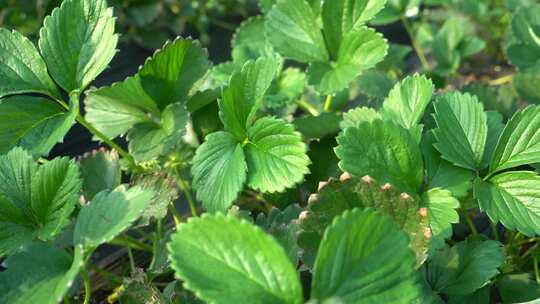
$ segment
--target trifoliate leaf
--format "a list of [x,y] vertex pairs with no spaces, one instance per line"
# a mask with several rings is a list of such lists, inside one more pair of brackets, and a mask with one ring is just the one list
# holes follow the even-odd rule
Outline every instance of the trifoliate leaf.
[[104,148],[99,150],[95,150],[82,156],[79,162],[81,172],[81,176],[83,181],[82,186],[83,192],[87,200],[91,200],[98,193],[104,190],[111,191],[121,184],[121,168],[118,155],[116,151],[106,151]]
[[114,33],[115,21],[112,8],[107,7],[106,0],[67,0],[58,8],[54,9],[51,15],[45,18],[43,27],[40,32],[39,46],[50,73],[56,82],[67,92],[78,90],[82,91],[91,82],[106,68],[116,53],[116,47],[119,37]]
[[111,192],[107,191],[103,191],[99,193],[85,206],[80,210],[75,227],[74,236],[74,243],[88,248],[92,248],[109,241],[128,228],[142,213],[149,204],[155,193],[149,190],[144,190],[139,187],[133,187],[128,190],[120,188]]
[[132,180],[132,184],[139,187],[144,190],[148,190],[153,192],[154,196],[141,215],[138,224],[141,225],[148,225],[151,219],[163,219],[167,214],[168,207],[178,198],[178,189],[175,181],[172,177],[159,173],[154,174],[142,175],[137,176]]
[[195,84],[209,69],[208,54],[197,42],[190,39],[179,38],[171,42],[167,42],[163,48],[155,53],[153,57],[149,58],[141,69],[138,74],[127,78],[123,81],[88,92],[85,102],[87,114],[86,119],[97,129],[109,137],[114,138],[127,132],[137,123],[155,122],[163,113],[168,106],[175,103],[185,103]]
[[200,299],[210,303],[287,303],[296,304],[303,303],[302,289],[295,269],[281,246],[270,236],[266,234],[260,229],[244,220],[225,216],[221,214],[215,215],[204,214],[201,218],[191,218],[187,224],[181,224],[168,246],[170,258],[177,277],[183,281],[185,288],[194,292]]
[[336,62],[313,62],[310,66],[308,73],[309,83],[315,86],[316,90],[320,93],[325,94],[332,94],[347,88],[349,84],[365,70],[373,67],[378,63],[382,61],[386,54],[388,49],[388,45],[382,35],[367,27],[360,27],[349,32],[345,35],[337,53]]
[[516,41],[509,46],[507,50],[507,54],[510,62],[521,70],[534,70],[540,67],[540,6],[536,5],[532,5],[529,7],[523,7],[514,14],[512,20],[512,32]]
[[478,200],[480,208],[487,213],[491,220],[495,222],[499,221],[507,228],[512,230],[516,229],[526,235],[531,236],[540,234],[540,176],[534,172],[528,171],[516,171],[512,172],[507,172],[494,176],[487,181],[483,181],[479,178],[475,181],[474,188],[475,196]]
[[298,239],[299,246],[303,249],[302,259],[305,264],[312,265],[321,239],[325,230],[331,223],[333,218],[348,210],[355,208],[373,208],[381,211],[392,217],[398,226],[406,232],[411,240],[409,246],[415,252],[418,265],[422,264],[425,260],[431,236],[428,219],[428,210],[420,207],[420,198],[403,193],[388,183],[381,186],[368,175],[361,179],[355,178],[340,178],[344,181],[330,180],[319,184],[319,191],[309,197],[308,204],[306,211],[300,215],[300,226],[301,230]]
[[29,96],[12,96],[0,100],[0,153],[5,153],[16,146],[22,147],[37,156],[48,155],[50,151],[58,142],[62,141],[64,137],[73,125],[79,108],[73,103],[69,111],[64,110],[62,107],[51,100],[39,97]]
[[540,106],[530,106],[525,109],[516,113],[506,125],[501,135],[490,163],[489,170],[492,173],[526,164],[530,164],[540,162]]
[[322,14],[322,18],[326,40],[329,48],[334,56],[336,55],[344,37],[346,35],[353,30],[357,29],[362,25],[374,17],[384,6],[387,0],[335,0],[333,1],[326,1],[323,3]]
[[23,249],[23,251],[11,256],[4,262],[8,269],[0,273],[0,302],[14,304],[40,303],[47,304],[55,304],[61,302],[62,298],[68,291],[76,277],[83,263],[84,256],[80,246],[75,247],[74,257],[72,257],[65,251],[48,244],[40,243],[35,243]]
[[292,59],[301,62],[324,62],[328,61],[329,57],[324,38],[319,26],[316,16],[311,6],[304,0],[278,0],[277,3],[267,15],[266,30],[266,35],[274,48],[278,53],[286,58]]
[[160,123],[150,122],[145,122],[137,124],[130,130],[127,136],[129,143],[128,149],[137,161],[147,161],[170,152],[178,145],[185,133],[185,128],[188,121],[188,113],[183,104],[179,103],[174,103],[166,107],[162,113]]
[[39,166],[34,162],[30,154],[20,148],[15,148],[5,155],[0,155],[0,256],[4,255],[29,242],[36,237],[42,240],[49,240],[61,230],[67,223],[68,218],[78,201],[81,184],[78,167],[67,158],[58,158]]
[[443,188],[450,191],[454,197],[462,198],[466,196],[472,187],[472,181],[475,177],[475,173],[469,170],[459,167],[453,165],[449,162],[441,158],[439,151],[437,151],[433,145],[437,142],[431,130],[422,137],[421,147],[426,169],[427,189]]
[[248,175],[247,179],[249,187],[264,192],[280,192],[295,185],[303,180],[305,174],[309,173],[308,166],[311,162],[307,156],[307,147],[303,142],[300,134],[294,130],[293,126],[280,119],[266,117],[256,121],[254,125],[248,130],[248,141],[245,147],[246,158],[248,170]]
[[407,129],[411,129],[417,126],[424,115],[424,112],[431,99],[434,88],[433,82],[422,75],[415,74],[406,78],[401,82],[395,85],[384,102],[381,110],[384,117],[393,121]]
[[322,302],[328,299],[335,299],[345,303],[405,302],[409,302],[419,296],[421,290],[416,278],[414,253],[408,248],[408,239],[406,234],[400,230],[390,217],[373,210],[365,210],[353,209],[334,219],[333,223],[326,231],[320,245],[314,269],[312,282],[311,297]]
[[295,204],[288,207],[282,211],[276,208],[272,208],[268,215],[261,213],[256,218],[256,224],[274,237],[283,248],[294,266],[298,264],[298,256],[300,249],[297,244],[297,235],[299,228],[297,219],[302,209],[300,206]]
[[207,136],[205,142],[197,149],[196,154],[193,160],[193,165],[191,170],[193,177],[193,187],[197,192],[197,198],[201,201],[206,210],[210,212],[225,211],[230,207],[242,189],[247,177],[247,166],[243,150],[241,145],[230,133],[222,132],[216,132]]
[[138,73],[143,88],[153,99],[158,108],[164,110],[168,104],[179,102],[185,102],[193,87],[207,72],[211,65],[208,59],[208,55],[206,50],[202,48],[198,41],[178,37],[173,42],[168,42],[150,58],[147,60]]
[[365,122],[356,127],[348,127],[337,139],[339,146],[334,150],[340,161],[339,165],[342,170],[360,177],[366,175],[372,176],[381,183],[391,183],[401,190],[410,193],[418,193],[423,182],[423,162],[419,147],[413,138],[407,130],[388,121],[375,120],[371,122]]
[[428,281],[434,290],[438,292],[442,292],[449,295],[466,295],[472,293],[486,284],[493,277],[499,273],[498,269],[505,261],[502,245],[498,241],[475,239],[469,239],[451,247],[445,246],[445,248],[439,251],[432,257],[431,261],[427,266],[426,276]]
[[454,165],[475,171],[480,169],[484,153],[488,131],[487,118],[482,105],[475,96],[455,92],[453,93],[448,93],[438,98],[434,105],[435,109],[434,117],[438,128],[433,131],[438,142],[434,145],[440,152],[443,158],[453,163]]
[[38,93],[58,97],[59,95],[58,89],[48,74],[46,65],[43,59],[31,41],[18,32],[0,28],[0,61],[2,64],[0,67],[0,77],[3,81],[0,85],[0,98],[8,95],[24,93]]
[[246,140],[247,130],[252,123],[257,110],[262,106],[263,97],[270,86],[276,73],[275,59],[269,58],[261,58],[256,61],[250,61],[244,65],[241,71],[236,73],[231,77],[229,85],[223,91],[223,96],[219,103],[220,111],[220,117],[226,129],[230,132],[240,141]]
[[343,130],[349,127],[359,127],[362,123],[367,122],[371,123],[375,120],[381,120],[382,116],[378,112],[371,108],[363,107],[358,107],[343,114],[343,119],[340,124],[340,126]]
[[459,216],[456,209],[460,207],[459,201],[453,197],[450,191],[440,188],[435,188],[427,191],[422,195],[422,206],[428,209],[428,216],[433,237],[431,249],[435,249],[434,245],[437,247],[444,243],[444,241],[452,236],[452,224],[455,224],[459,222]]

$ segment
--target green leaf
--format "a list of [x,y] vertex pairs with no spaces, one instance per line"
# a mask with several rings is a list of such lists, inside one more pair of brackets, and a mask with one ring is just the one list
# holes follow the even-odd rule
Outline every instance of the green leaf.
[[417,126],[424,115],[425,110],[429,103],[434,89],[433,83],[423,75],[416,74],[406,78],[401,82],[395,85],[384,102],[381,112],[385,118],[390,119],[407,129],[411,129]]
[[491,220],[495,222],[499,221],[508,229],[516,229],[526,235],[531,236],[540,234],[540,176],[534,172],[528,171],[516,171],[512,172],[506,172],[495,176],[487,181],[483,181],[479,178],[475,181],[474,188],[474,192],[475,196],[478,200],[480,208],[487,213]]
[[418,145],[407,130],[387,121],[375,120],[371,123],[365,122],[358,127],[348,127],[337,139],[339,146],[334,150],[340,161],[339,165],[342,170],[360,177],[366,175],[371,176],[382,183],[390,183],[403,191],[411,193],[418,193],[423,182],[423,161]]
[[323,3],[322,14],[322,18],[327,44],[333,55],[337,54],[344,38],[348,33],[358,28],[365,23],[373,18],[384,6],[387,0],[335,0],[333,1],[326,1]]
[[85,206],[80,211],[75,225],[74,238],[74,243],[89,248],[96,247],[111,240],[129,227],[142,213],[149,204],[155,193],[149,190],[144,190],[139,187],[133,187],[128,190],[120,188],[111,192],[103,191],[99,193]]
[[318,139],[323,138],[329,135],[337,133],[340,129],[340,124],[342,121],[342,117],[338,113],[332,112],[324,112],[317,116],[307,116],[296,118],[294,121],[294,125],[297,130],[306,138],[311,139]]
[[375,120],[382,120],[382,116],[375,110],[371,108],[365,107],[357,107],[343,114],[343,119],[340,124],[340,126],[343,130],[349,127],[359,127],[362,123],[367,122],[371,123]]
[[246,139],[247,130],[253,122],[256,113],[262,105],[263,98],[266,92],[269,88],[276,73],[275,61],[271,58],[261,58],[256,61],[250,61],[244,65],[241,72],[237,72],[231,77],[229,85],[223,91],[222,98],[219,102],[220,112],[220,117],[227,131],[231,132],[238,140],[242,141]]
[[513,15],[511,28],[516,42],[510,45],[507,51],[508,57],[513,65],[515,65],[521,70],[533,70],[540,67],[540,6],[536,5],[533,5],[529,7],[522,7]]
[[3,81],[0,85],[0,98],[8,95],[24,93],[38,93],[58,97],[59,95],[58,89],[48,74],[46,65],[43,59],[31,41],[18,32],[0,28],[0,62],[3,62],[0,66],[0,77]]
[[506,125],[499,140],[489,166],[489,170],[491,174],[507,169],[526,164],[530,164],[540,162],[540,106],[530,106],[525,109],[516,113]]
[[347,303],[402,302],[408,302],[419,296],[421,290],[416,278],[414,253],[407,247],[408,239],[405,233],[399,230],[390,217],[374,211],[354,209],[334,219],[333,224],[326,230],[318,252],[313,275],[311,297],[322,302],[326,300],[334,299]]
[[50,73],[56,82],[66,91],[82,90],[100,74],[108,65],[116,53],[116,47],[118,40],[118,35],[114,34],[115,21],[112,8],[107,7],[106,0],[65,0],[59,8],[54,9],[51,15],[45,18],[44,25],[40,31],[39,46]]
[[443,158],[457,166],[476,171],[480,169],[484,153],[488,131],[487,118],[482,105],[475,96],[456,92],[452,93],[448,93],[438,98],[434,105],[435,111],[434,117],[438,128],[433,131],[438,142],[434,145],[441,153]]
[[80,246],[75,247],[75,253],[73,258],[63,250],[57,248],[47,244],[37,243],[29,246],[21,252],[9,257],[4,263],[8,269],[0,273],[0,302],[14,304],[24,304],[33,303],[54,304],[59,303],[72,285],[83,263],[84,256]]
[[532,274],[524,273],[518,274],[508,274],[501,277],[496,283],[497,288],[502,299],[504,303],[520,303],[537,300],[540,296],[540,287],[534,279]]
[[266,234],[260,229],[244,220],[225,216],[221,214],[215,215],[204,214],[201,218],[191,218],[187,224],[181,224],[168,246],[170,258],[177,277],[183,281],[185,288],[194,292],[200,299],[210,303],[303,303],[302,289],[295,269],[281,246],[270,236]]
[[159,110],[157,104],[143,88],[138,74],[125,79],[124,81],[115,83],[110,86],[88,91],[85,100],[86,119],[90,123],[97,129],[108,137],[113,138],[124,134],[132,128],[137,123],[149,121],[148,114],[149,113],[155,116],[159,115]]
[[154,193],[154,196],[141,215],[141,218],[138,224],[141,225],[148,225],[151,219],[161,219],[166,218],[168,207],[172,205],[178,197],[178,188],[175,179],[167,175],[160,173],[154,173],[156,174],[139,175],[134,177],[132,181],[132,185],[139,187],[143,190],[148,190]]
[[302,141],[301,135],[295,131],[293,126],[280,119],[266,117],[256,121],[256,122],[248,131],[248,141],[245,147],[246,158],[248,170],[248,175],[247,179],[249,187],[264,192],[280,192],[295,185],[303,180],[305,174],[309,173],[308,165],[310,161],[307,155],[307,147]]
[[453,165],[449,162],[441,158],[439,151],[437,151],[433,145],[436,141],[435,136],[431,130],[422,137],[421,147],[426,169],[426,175],[427,189],[443,188],[452,192],[453,196],[459,198],[466,197],[469,191],[472,187],[472,181],[475,177],[475,173],[469,170],[459,167]]
[[348,87],[350,83],[364,71],[373,67],[384,59],[387,53],[388,45],[382,35],[372,29],[365,27],[360,27],[345,35],[337,53],[336,62],[315,62],[311,63],[308,72],[309,83],[315,86],[318,92],[325,94],[332,94],[340,91]]
[[329,57],[324,38],[312,8],[305,0],[279,0],[267,16],[266,29],[266,35],[276,51],[286,58],[301,62],[326,62]]
[[81,176],[83,181],[82,186],[83,192],[87,200],[91,200],[98,193],[104,190],[111,191],[121,184],[121,168],[118,155],[115,150],[108,151],[104,149],[99,150],[93,150],[92,152],[84,154],[79,161]]
[[188,113],[183,104],[179,103],[174,103],[166,107],[162,114],[160,123],[149,122],[145,122],[137,124],[129,131],[127,138],[129,142],[129,151],[137,161],[146,161],[171,152],[181,141],[182,137],[185,133],[185,128],[188,121]]
[[231,41],[232,54],[233,62],[238,65],[242,65],[250,60],[255,60],[261,57],[270,57],[274,56],[274,52],[272,46],[264,34],[265,28],[265,19],[260,16],[256,16],[250,18],[243,22],[237,29]]
[[0,153],[5,153],[16,146],[20,146],[26,149],[34,155],[40,156],[49,154],[50,150],[59,142],[61,142],[74,123],[78,110],[76,105],[72,104],[69,111],[65,111],[61,106],[50,100],[45,98],[21,95],[8,97],[0,100]]
[[466,31],[463,21],[457,18],[451,18],[446,20],[441,28],[434,37],[432,48],[432,52],[434,57],[438,63],[437,70],[438,73],[444,76],[450,74],[458,69],[461,61],[461,56],[458,47],[461,42],[466,35],[465,31]]
[[307,210],[301,214],[299,221],[301,230],[298,239],[298,244],[303,250],[302,261],[310,266],[316,253],[325,230],[331,223],[333,218],[340,215],[345,211],[355,208],[374,208],[392,217],[396,224],[408,234],[411,240],[409,246],[416,253],[417,265],[422,264],[425,260],[431,236],[428,219],[428,211],[420,208],[420,198],[403,193],[390,184],[386,184],[382,187],[370,177],[366,176],[361,179],[355,178],[342,178],[338,181],[332,179],[327,182],[320,182],[318,192],[309,196]]
[[435,188],[427,191],[422,195],[422,205],[428,209],[428,216],[433,237],[433,241],[436,245],[443,244],[445,240],[451,238],[452,234],[452,224],[459,223],[459,215],[456,210],[460,205],[459,201],[453,197],[451,192],[445,189],[439,188]]
[[276,208],[272,208],[268,214],[260,213],[256,218],[256,224],[274,237],[280,245],[284,248],[286,253],[293,265],[297,265],[298,261],[298,257],[300,249],[297,244],[297,235],[299,228],[297,219],[303,209],[297,204],[289,206],[282,211]]
[[[539,71],[534,72],[518,73],[512,78],[512,82],[513,86],[521,98],[531,103],[540,104],[540,89],[537,85],[540,80],[540,68]],[[539,61],[539,68],[540,66],[540,59]]]
[[370,98],[377,99],[383,99],[388,96],[389,92],[393,88],[394,84],[394,79],[384,72],[377,70],[368,70],[361,74],[358,78],[356,82],[361,93],[365,95]]
[[435,254],[428,265],[426,273],[428,281],[434,290],[440,292],[450,295],[466,295],[472,293],[487,284],[489,280],[499,273],[498,269],[505,261],[502,245],[498,241],[475,239],[470,239],[460,242],[451,248],[447,246]]
[[422,1],[423,0],[389,0],[383,10],[375,16],[376,17],[369,23],[375,25],[385,25],[393,23],[400,20],[401,17],[415,16],[419,11],[419,7]]
[[159,289],[155,285],[151,283],[146,274],[142,269],[138,269],[128,278],[124,278],[123,283],[123,290],[120,294],[118,299],[121,304],[163,304],[167,303]]
[[42,240],[49,240],[61,230],[67,223],[68,218],[78,201],[81,184],[78,167],[67,158],[57,158],[38,167],[29,154],[21,148],[15,148],[5,155],[0,155],[0,256],[4,255],[31,241],[36,237]]
[[242,147],[230,133],[222,132],[216,132],[207,136],[204,143],[197,149],[196,154],[193,160],[193,165],[191,170],[193,177],[193,187],[197,192],[197,198],[201,201],[206,210],[210,212],[225,211],[230,207],[242,189],[247,177],[247,166]]
[[148,59],[138,73],[143,88],[152,98],[159,109],[163,110],[170,104],[180,102],[186,102],[187,98],[195,84],[205,75],[210,68],[210,64],[207,51],[201,47],[198,41],[179,37],[171,42],[166,42],[164,46]]

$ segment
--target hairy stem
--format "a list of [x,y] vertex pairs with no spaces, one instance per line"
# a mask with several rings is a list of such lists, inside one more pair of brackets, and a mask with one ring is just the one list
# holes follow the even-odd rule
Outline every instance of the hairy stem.
[[297,101],[298,106],[304,110],[309,113],[313,116],[319,116],[320,114],[320,113],[317,109],[307,102],[302,98]]
[[90,303],[91,295],[91,285],[90,278],[88,272],[86,268],[86,264],[83,264],[80,271],[81,279],[82,277],[85,292],[84,301],[83,303],[85,304],[89,304]]
[[326,112],[330,111],[332,104],[332,99],[333,99],[332,95],[327,95],[324,106],[324,111]]
[[401,19],[403,25],[411,41],[411,43],[421,63],[424,70],[429,70],[431,69],[428,61],[425,55],[425,53],[422,47],[417,41],[413,32],[411,25],[405,16],[404,15]]

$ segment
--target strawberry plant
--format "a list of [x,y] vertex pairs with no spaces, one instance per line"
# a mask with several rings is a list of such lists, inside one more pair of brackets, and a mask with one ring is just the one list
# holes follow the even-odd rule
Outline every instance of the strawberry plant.
[[[540,113],[538,84],[540,5],[527,1],[259,0],[260,15],[247,17],[232,33],[231,60],[214,64],[208,51],[195,38],[181,37],[168,41],[126,79],[96,88],[93,81],[106,71],[116,53],[119,38],[114,11],[105,0],[65,0],[44,19],[36,45],[17,30],[0,29],[0,303],[432,303],[536,303],[540,297]],[[86,129],[101,147],[74,158],[56,155],[55,146],[70,139],[69,132],[76,123]],[[382,26],[399,22],[411,45],[399,45],[384,37]],[[498,66],[494,71],[476,71],[473,58]],[[498,18],[492,32],[482,26]]]

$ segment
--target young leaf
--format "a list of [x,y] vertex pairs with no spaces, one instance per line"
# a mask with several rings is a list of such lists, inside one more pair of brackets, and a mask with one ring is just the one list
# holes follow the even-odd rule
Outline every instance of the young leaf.
[[526,235],[532,236],[540,234],[540,176],[534,172],[528,171],[516,171],[512,172],[507,172],[497,175],[486,181],[479,179],[475,180],[474,191],[475,196],[478,200],[480,208],[486,212],[492,221],[496,222],[499,221],[508,229],[516,229]]
[[65,0],[59,8],[54,9],[51,15],[45,18],[43,27],[40,32],[39,46],[50,73],[56,82],[66,91],[82,90],[104,70],[115,55],[118,35],[114,34],[115,21],[112,8],[108,8],[105,0]]
[[142,213],[149,204],[155,192],[137,187],[133,187],[128,190],[122,189],[118,189],[110,192],[104,191],[99,193],[85,206],[80,210],[75,227],[74,236],[74,243],[88,248],[92,248],[109,241],[129,227]]
[[38,237],[43,240],[49,240],[55,235],[67,224],[67,220],[78,200],[81,183],[77,166],[66,158],[57,158],[39,167],[34,162],[31,156],[25,151],[20,148],[15,148],[5,155],[0,156],[0,256],[10,252]]
[[256,61],[250,61],[244,65],[241,71],[236,73],[231,77],[229,85],[223,91],[223,96],[219,103],[221,119],[226,129],[230,132],[240,141],[246,140],[247,130],[252,123],[257,110],[261,107],[264,95],[270,86],[273,79],[276,73],[276,62],[271,58],[261,58]]
[[322,14],[322,18],[325,36],[329,47],[334,56],[338,53],[338,49],[346,35],[353,30],[358,28],[371,19],[384,7],[386,0],[337,0],[333,1],[326,1],[323,3]]
[[166,217],[168,208],[178,197],[178,191],[176,182],[173,177],[163,174],[157,173],[155,174],[139,175],[133,178],[132,184],[139,187],[144,190],[152,191],[155,195],[145,209],[141,215],[140,225],[148,225],[148,224],[152,218],[157,219],[162,219]]
[[433,131],[438,142],[434,145],[441,153],[443,158],[451,162],[457,166],[476,171],[480,169],[486,143],[488,127],[487,126],[487,118],[482,105],[475,96],[456,92],[452,93],[448,93],[438,98],[434,105],[435,109],[434,117],[438,128]]
[[447,246],[442,250],[438,251],[433,257],[427,268],[427,280],[435,291],[442,292],[449,295],[466,295],[472,293],[486,284],[493,277],[499,273],[498,268],[505,262],[505,258],[502,246],[499,242],[490,240],[470,239],[461,242],[451,248]]
[[407,247],[408,239],[405,233],[399,230],[390,217],[374,211],[354,209],[346,212],[341,216],[335,218],[332,225],[327,229],[320,245],[314,269],[311,294],[312,298],[323,302],[330,299],[338,299],[343,302],[350,303],[402,302],[409,302],[419,296],[421,290],[415,275],[415,260],[413,252]]
[[363,122],[367,122],[371,123],[375,120],[382,120],[382,116],[378,112],[371,108],[363,107],[357,107],[343,114],[343,119],[339,126],[343,129],[350,127],[359,127]]
[[286,58],[301,62],[326,62],[329,58],[328,52],[326,48],[325,41],[314,13],[311,6],[304,0],[279,0],[267,16],[266,29],[266,34],[276,51]]
[[72,104],[70,111],[65,111],[61,106],[50,100],[41,97],[27,96],[13,96],[4,98],[0,100],[0,153],[5,153],[16,146],[22,147],[37,156],[48,155],[50,151],[58,142],[62,141],[64,137],[73,125],[78,111],[78,107]]
[[59,303],[68,291],[76,277],[83,263],[84,258],[81,246],[76,246],[73,258],[65,251],[48,244],[40,243],[35,243],[23,249],[23,251],[11,256],[4,262],[8,269],[0,273],[0,303],[21,304],[33,303],[54,304]]
[[383,104],[382,110],[381,111],[384,117],[397,123],[407,129],[411,129],[417,126],[424,115],[424,112],[431,99],[434,88],[433,82],[422,75],[415,74],[406,78],[400,83],[396,84]]
[[248,131],[248,141],[245,147],[246,158],[248,169],[248,185],[254,189],[264,192],[282,192],[285,188],[289,188],[303,180],[305,174],[309,172],[308,166],[311,162],[307,156],[307,147],[302,141],[301,135],[294,130],[293,126],[280,119],[267,117],[258,120]]
[[192,291],[200,298],[206,302],[213,303],[287,303],[296,304],[303,303],[302,288],[295,269],[283,249],[275,240],[260,229],[244,220],[225,216],[221,214],[215,215],[204,214],[201,218],[191,218],[187,224],[181,224],[168,245],[170,258],[177,277],[184,281],[184,287]]
[[[433,243],[437,247],[444,244],[444,241],[452,236],[452,224],[455,224],[459,222],[459,216],[456,209],[460,207],[459,201],[453,197],[450,191],[440,188],[435,188],[429,190],[422,195],[422,205],[428,209],[428,215],[433,238]],[[433,244],[431,248],[434,248]]]
[[121,184],[121,169],[118,154],[115,150],[108,151],[103,148],[99,150],[94,150],[89,153],[85,153],[80,159],[79,164],[81,172],[81,176],[83,181],[82,186],[83,192],[87,200],[91,200],[98,193],[104,190],[111,191]]
[[38,93],[58,97],[59,93],[56,86],[48,74],[46,65],[39,53],[31,41],[18,32],[0,28],[0,61],[3,65],[0,65],[0,77],[3,81],[0,85],[0,98],[8,95],[24,93]]
[[178,38],[171,42],[168,42],[150,58],[145,63],[138,73],[140,77],[142,87],[153,100],[159,109],[163,110],[170,104],[180,102],[186,102],[189,94],[196,82],[200,80],[207,72],[211,65],[208,59],[208,53],[198,42],[191,39]]
[[185,128],[188,121],[188,112],[182,103],[174,103],[166,107],[162,113],[160,123],[147,122],[136,124],[129,132],[127,138],[129,142],[129,150],[137,161],[141,161],[150,160],[162,155],[166,154],[172,150],[181,141],[182,137],[185,133]]
[[247,172],[247,166],[243,150],[241,145],[230,133],[222,132],[216,132],[207,136],[205,142],[197,149],[196,154],[193,160],[193,165],[191,170],[193,177],[193,187],[197,192],[197,198],[201,201],[206,210],[210,212],[225,211],[230,207],[242,189],[246,180]]
[[335,62],[313,62],[308,71],[309,83],[315,86],[318,92],[325,94],[332,94],[340,91],[344,89],[358,76],[365,70],[374,67],[377,63],[381,62],[387,53],[388,45],[382,35],[369,28],[362,26],[346,34],[339,48]]
[[370,175],[381,183],[389,183],[406,192],[417,194],[423,181],[423,161],[418,145],[407,130],[388,121],[375,120],[371,122],[363,122],[358,128],[354,127],[347,128],[337,139],[339,146],[334,150],[340,161],[339,165],[342,170],[357,176]]
[[403,193],[388,183],[382,187],[368,175],[360,179],[352,178],[341,181],[331,180],[319,184],[319,192],[311,195],[305,212],[300,215],[299,222],[301,230],[298,239],[299,246],[303,249],[302,261],[311,266],[325,229],[331,224],[333,218],[340,215],[345,211],[355,208],[373,208],[391,216],[394,221],[402,230],[406,232],[411,240],[409,246],[416,254],[417,265],[422,264],[425,260],[431,236],[428,219],[428,210],[420,208],[420,198]]
[[507,169],[526,164],[530,164],[540,162],[540,106],[530,106],[525,109],[515,114],[507,124],[504,129],[498,143],[490,163],[489,170],[491,174]]

